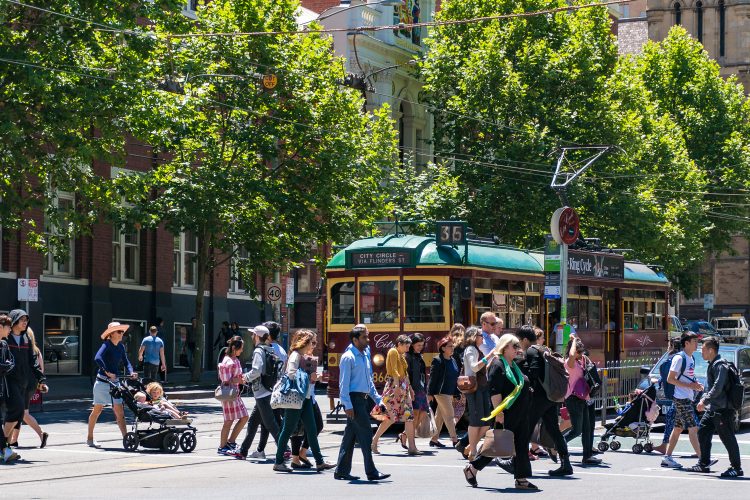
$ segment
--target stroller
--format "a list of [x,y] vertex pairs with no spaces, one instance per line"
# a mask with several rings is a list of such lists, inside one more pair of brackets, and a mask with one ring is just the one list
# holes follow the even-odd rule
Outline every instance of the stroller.
[[122,440],[125,451],[134,451],[140,446],[147,448],[159,448],[170,453],[176,453],[180,448],[187,453],[191,452],[195,449],[197,444],[196,433],[197,429],[191,425],[191,419],[174,419],[171,415],[151,406],[138,403],[135,398],[135,394],[140,391],[146,393],[146,388],[142,381],[137,379],[121,378],[116,382],[110,381],[110,392],[113,397],[122,399],[124,403],[134,414],[134,419],[131,429]]
[[633,453],[638,454],[643,452],[652,453],[653,445],[650,439],[650,430],[658,415],[659,407],[656,403],[656,386],[652,384],[644,391],[639,391],[632,400],[629,407],[610,424],[605,425],[606,432],[602,435],[597,447],[599,451],[604,452],[609,449],[616,451],[621,448],[621,443],[615,439],[608,443],[609,439],[615,437],[626,437],[633,438],[637,441],[632,447]]

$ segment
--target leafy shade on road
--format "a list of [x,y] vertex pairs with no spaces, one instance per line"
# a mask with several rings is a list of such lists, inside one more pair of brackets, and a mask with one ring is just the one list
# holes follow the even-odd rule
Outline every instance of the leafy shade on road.
[[[690,290],[705,251],[726,248],[732,234],[748,225],[713,216],[711,212],[729,210],[725,198],[700,193],[745,189],[748,177],[748,106],[741,88],[733,81],[722,81],[716,64],[678,27],[663,44],[649,44],[643,58],[619,58],[605,7],[552,15],[437,27],[433,32],[426,61],[422,67],[427,98],[436,107],[435,128],[436,155],[453,159],[461,188],[471,194],[467,202],[470,222],[477,232],[498,235],[506,242],[539,248],[548,229],[549,217],[561,203],[549,187],[557,157],[556,148],[573,145],[610,144],[620,148],[600,159],[567,193],[570,204],[580,211],[584,236],[598,236],[609,246],[635,249],[628,257],[661,264],[682,290]],[[440,19],[457,19],[536,10],[567,5],[564,0],[450,0],[443,3]],[[732,214],[747,213],[744,207],[732,207]],[[586,157],[571,157],[570,167]]]
[[[174,234],[185,233],[189,244],[197,240],[195,285],[197,289],[195,317],[203,318],[203,298],[212,268],[242,251],[239,269],[248,284],[256,272],[267,275],[308,258],[313,242],[344,241],[358,236],[384,211],[386,174],[397,156],[394,128],[384,107],[370,116],[363,114],[361,97],[354,91],[341,86],[345,66],[332,55],[331,40],[318,34],[275,37],[202,37],[174,38],[154,52],[151,62],[151,79],[161,81],[175,92],[143,89],[142,106],[127,117],[134,135],[154,147],[159,160],[153,170],[145,175],[120,177],[118,186],[130,205],[122,212],[126,221],[147,221],[148,226],[163,224]],[[270,2],[235,0],[210,2],[199,10],[197,23],[186,21],[153,26],[156,32],[179,29],[186,33],[280,31],[294,31],[296,2],[285,0]],[[274,89],[263,89],[259,74],[274,74],[279,82]],[[203,347],[204,329],[199,326],[195,342]],[[193,377],[198,378],[201,364],[195,362]],[[192,272],[189,265],[179,272]]]

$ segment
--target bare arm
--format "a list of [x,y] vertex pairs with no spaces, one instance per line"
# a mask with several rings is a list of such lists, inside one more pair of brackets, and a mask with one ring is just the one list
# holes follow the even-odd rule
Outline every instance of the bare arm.
[[139,349],[138,354],[138,359],[139,361],[143,361],[143,356],[145,349],[146,348],[142,345]]

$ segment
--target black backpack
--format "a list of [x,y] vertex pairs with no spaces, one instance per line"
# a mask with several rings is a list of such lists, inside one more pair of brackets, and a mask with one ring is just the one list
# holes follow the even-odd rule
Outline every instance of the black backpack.
[[727,367],[728,379],[725,389],[729,407],[739,412],[743,404],[744,388],[738,370],[734,363],[724,360]]
[[276,383],[280,378],[284,363],[275,353],[272,348],[258,347],[264,355],[264,369],[261,374],[260,381],[264,388],[272,391]]

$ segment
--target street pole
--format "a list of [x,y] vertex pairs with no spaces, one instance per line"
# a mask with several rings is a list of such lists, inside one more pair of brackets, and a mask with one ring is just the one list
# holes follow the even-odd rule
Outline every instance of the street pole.
[[561,299],[560,324],[563,330],[562,341],[563,351],[569,339],[570,330],[566,328],[567,322],[567,307],[568,285],[568,245],[564,243],[560,245],[561,260],[560,267],[560,282],[561,288],[560,293]]

